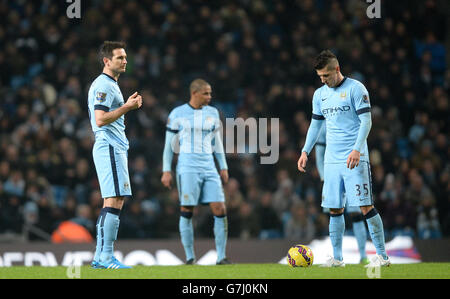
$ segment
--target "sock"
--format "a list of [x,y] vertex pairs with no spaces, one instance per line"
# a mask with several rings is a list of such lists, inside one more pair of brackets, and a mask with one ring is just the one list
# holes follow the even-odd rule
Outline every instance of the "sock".
[[215,243],[217,254],[217,262],[221,261],[222,260],[226,257],[226,252],[225,254],[226,248],[227,239],[228,227],[227,219],[226,215],[221,215],[223,216],[214,216],[214,229]]
[[120,222],[119,217],[120,213],[120,209],[108,207],[101,209],[105,211],[104,219],[102,219],[103,227],[101,227],[101,231],[103,240],[102,250],[100,254],[100,262],[109,262],[113,256],[114,248],[114,242],[117,238],[117,235]]
[[100,255],[102,251],[103,245],[103,223],[106,212],[102,209],[97,220],[96,227],[96,248],[93,261],[99,262],[100,258]]
[[334,259],[341,261],[343,260],[342,251],[342,245],[343,237],[345,229],[345,221],[343,213],[339,214],[330,214],[329,231],[330,238],[332,243]]
[[359,214],[359,215],[352,218],[352,225],[354,234],[357,241],[357,243],[360,255],[360,259],[366,258],[366,250],[365,250],[367,238],[366,226],[363,220],[362,214]]
[[368,229],[373,243],[376,249],[376,253],[386,259],[388,258],[385,248],[385,242],[383,225],[382,220],[375,207],[364,216],[368,225]]
[[191,259],[195,259],[194,246],[194,234],[193,230],[192,217],[193,213],[191,212],[181,212],[180,218],[179,221],[179,228],[181,239],[182,244],[185,252],[186,257],[186,261],[190,260]]

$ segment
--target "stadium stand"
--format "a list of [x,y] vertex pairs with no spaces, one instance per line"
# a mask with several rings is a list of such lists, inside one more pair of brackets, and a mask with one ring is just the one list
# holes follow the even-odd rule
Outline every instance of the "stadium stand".
[[[367,3],[358,0],[250,1],[176,1],[82,1],[81,19],[69,19],[66,14],[66,1],[0,1],[0,234],[6,239],[12,236],[25,240],[48,240],[61,223],[71,221],[83,226],[94,235],[95,223],[102,203],[91,155],[93,138],[89,125],[86,102],[88,85],[102,70],[96,54],[103,40],[121,40],[127,42],[128,70],[119,80],[124,96],[139,90],[145,100],[142,109],[127,115],[127,134],[130,140],[129,163],[134,199],[127,202],[121,217],[120,238],[178,238],[178,192],[165,190],[160,182],[166,116],[170,110],[188,99],[188,83],[201,76],[213,84],[213,104],[226,117],[280,118],[280,158],[277,164],[261,165],[258,154],[227,153],[231,181],[225,187],[229,220],[229,238],[309,238],[327,235],[327,225],[320,207],[321,185],[317,172],[311,167],[308,175],[298,176],[296,164],[311,116],[312,92],[321,84],[312,67],[312,58],[324,48],[331,48],[339,57],[344,75],[361,80],[369,89],[373,111],[373,126],[368,140],[371,158],[375,204],[383,217],[387,236],[408,235],[419,238],[439,238],[450,235],[449,92],[450,87],[448,3],[444,1],[382,1],[382,19],[369,19],[366,14]],[[196,217],[197,237],[211,236],[211,215],[208,209],[201,209]]]

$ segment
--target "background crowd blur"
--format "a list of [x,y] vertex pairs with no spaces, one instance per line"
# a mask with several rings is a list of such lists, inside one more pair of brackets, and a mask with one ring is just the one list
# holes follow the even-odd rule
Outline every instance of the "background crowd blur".
[[[102,71],[97,52],[103,40],[121,40],[127,43],[128,67],[118,81],[125,99],[134,91],[140,91],[144,101],[142,109],[126,114],[127,135],[130,141],[129,162],[133,200],[127,201],[121,216],[120,238],[178,238],[179,203],[176,189],[165,190],[160,182],[163,144],[168,111],[189,100],[188,85],[194,78],[201,77],[211,83],[213,90],[212,104],[218,108],[224,118],[279,118],[280,155],[277,164],[260,164],[260,154],[227,153],[230,181],[225,186],[230,238],[284,238],[306,240],[328,235],[328,215],[321,210],[321,185],[312,154],[306,175],[299,175],[296,164],[310,120],[312,93],[321,84],[312,67],[313,58],[323,49],[329,48],[338,56],[343,74],[362,81],[370,92],[373,124],[368,140],[371,159],[375,204],[383,218],[387,239],[402,234],[420,238],[441,238],[450,234],[449,104],[450,72],[448,66],[449,22],[449,4],[444,1],[381,1],[381,18],[370,19],[366,14],[367,1],[299,0],[227,0],[203,1],[197,0],[81,1],[81,19],[71,19],[66,16],[67,1],[0,1],[0,222],[0,236],[18,235],[28,240],[47,240],[63,222],[77,223],[93,233],[102,202],[91,153],[93,142],[87,111],[87,91],[91,82]],[[196,238],[212,236],[212,217],[208,207],[199,207],[194,217]]]

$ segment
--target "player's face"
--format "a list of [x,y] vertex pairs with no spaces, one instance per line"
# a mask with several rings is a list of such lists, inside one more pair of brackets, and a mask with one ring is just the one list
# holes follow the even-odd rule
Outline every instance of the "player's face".
[[322,83],[327,85],[329,88],[336,86],[338,82],[339,76],[338,77],[339,71],[339,67],[334,68],[326,66],[322,69],[316,70],[317,74],[320,78]]
[[114,49],[112,53],[113,54],[111,59],[107,59],[107,67],[112,71],[116,73],[121,73],[125,72],[127,63],[127,56],[125,50],[122,48],[118,49]]
[[198,103],[202,106],[208,105],[210,103],[212,96],[212,89],[210,85],[206,85],[196,91],[194,91],[194,95],[197,100]]

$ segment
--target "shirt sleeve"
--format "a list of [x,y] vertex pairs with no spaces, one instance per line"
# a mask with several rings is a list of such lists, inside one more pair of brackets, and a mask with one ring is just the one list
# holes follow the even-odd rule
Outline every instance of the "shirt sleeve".
[[109,112],[113,102],[114,96],[111,86],[110,86],[106,84],[100,86],[95,90],[94,97],[94,110],[101,110],[107,112]]
[[367,90],[363,84],[359,83],[352,89],[352,102],[354,106],[357,115],[363,114],[371,111],[370,101],[369,96],[369,94]]
[[173,158],[173,154],[172,145],[173,139],[176,134],[168,130],[167,129],[166,133],[164,150],[163,151],[163,165],[162,170],[163,172],[167,172],[171,171],[171,167]]
[[312,119],[320,120],[324,120],[325,118],[322,113],[321,110],[321,101],[320,97],[319,92],[320,91],[316,90],[313,96],[312,104],[313,108],[312,113]]
[[360,152],[369,134],[372,125],[371,120],[371,109],[369,95],[368,91],[362,83],[358,83],[352,90],[352,102],[354,106],[357,115],[360,120],[360,126],[357,139],[353,147],[353,149]]
[[367,113],[362,113],[358,116],[360,120],[361,121],[360,126],[358,133],[357,139],[353,147],[353,149],[358,151],[360,153],[366,141],[370,131],[372,125],[371,118],[371,113],[369,112]]
[[179,129],[179,119],[178,121],[176,110],[172,110],[168,117],[166,127],[167,131],[169,131],[173,133],[178,133]]
[[308,130],[306,138],[304,147],[302,148],[302,152],[305,151],[309,155],[316,142],[318,138],[323,124],[325,119],[321,111],[320,104],[321,100],[318,93],[317,89],[313,96],[313,106],[312,117],[309,129]]
[[218,162],[220,170],[227,169],[228,169],[228,166],[226,160],[223,143],[222,140],[222,125],[220,119],[220,117],[218,111],[216,111],[216,117],[213,132],[214,135],[213,140],[213,144],[212,145],[214,150],[213,152]]

